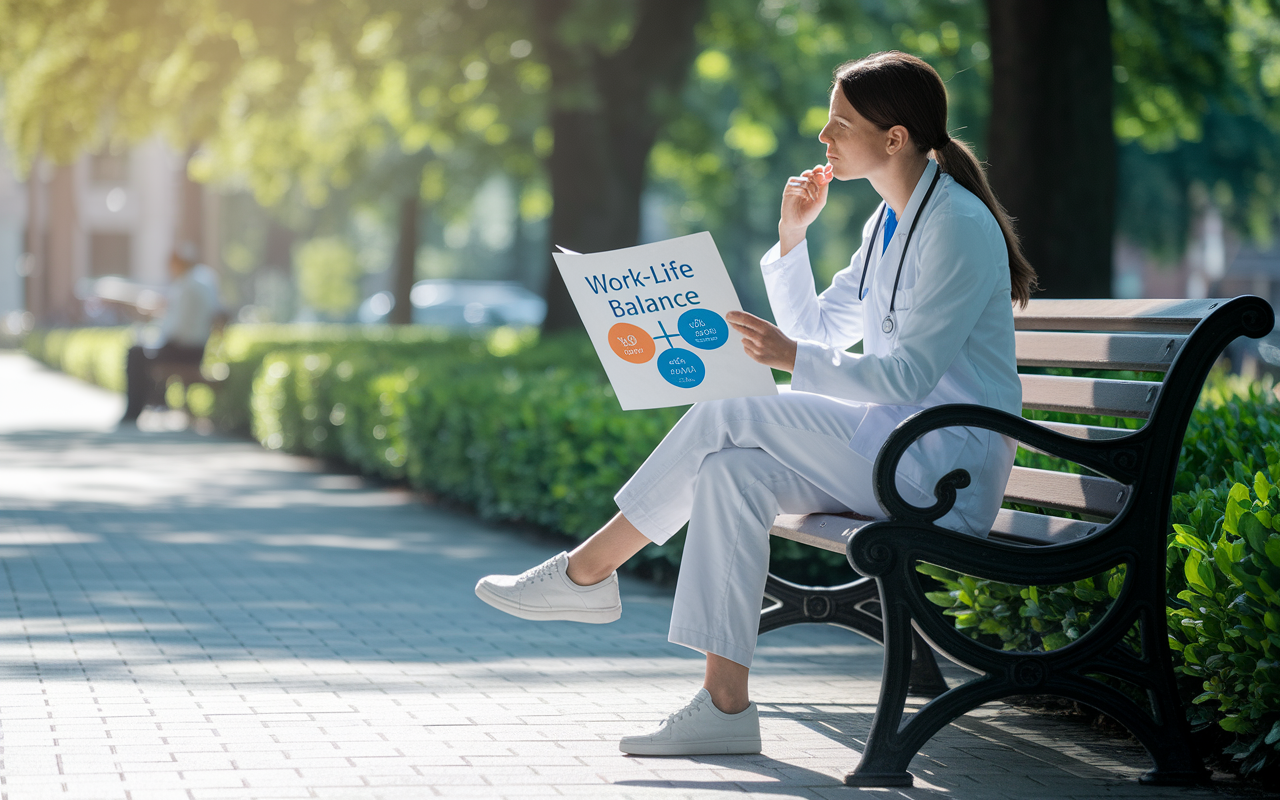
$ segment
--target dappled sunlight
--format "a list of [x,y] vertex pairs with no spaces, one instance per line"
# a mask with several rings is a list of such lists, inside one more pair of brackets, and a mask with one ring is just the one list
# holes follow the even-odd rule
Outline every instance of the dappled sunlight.
[[91,534],[66,531],[51,531],[34,530],[27,532],[0,532],[0,547],[19,545],[25,546],[48,545],[87,544],[101,541],[101,537]]
[[[617,737],[650,728],[690,695],[703,678],[702,656],[666,642],[673,592],[623,575],[624,617],[605,629],[568,623],[527,624],[485,606],[472,593],[480,574],[518,572],[564,547],[427,504],[409,492],[322,471],[319,463],[263,450],[251,443],[177,432],[27,431],[0,433],[0,560],[8,591],[0,594],[0,686],[5,702],[4,778],[12,797],[25,779],[49,796],[90,769],[105,769],[111,780],[74,796],[111,797],[159,785],[181,789],[206,783],[240,793],[246,781],[301,786],[316,782],[316,763],[350,787],[395,782],[417,787],[457,782],[491,788],[490,781],[593,786],[592,796],[685,793],[812,797],[816,791],[840,791],[840,777],[857,764],[877,701],[882,648],[848,631],[824,625],[797,625],[762,636],[752,672],[752,692],[760,706],[765,754],[672,760],[631,759],[617,753]],[[1008,734],[1005,710],[982,709],[940,733],[911,765],[918,784],[909,796],[986,800],[993,777],[1017,797],[1051,783],[1088,797],[1119,768],[1085,770],[1080,760],[1110,758],[1078,733],[1068,755],[1051,756]],[[545,758],[547,777],[532,771]]]

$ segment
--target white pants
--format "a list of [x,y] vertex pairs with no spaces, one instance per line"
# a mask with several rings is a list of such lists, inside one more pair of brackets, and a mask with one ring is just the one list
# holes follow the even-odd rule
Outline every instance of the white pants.
[[[724,657],[749,668],[755,647],[769,559],[769,530],[778,513],[854,512],[878,518],[884,516],[872,492],[872,463],[848,446],[869,406],[843,402],[822,395],[785,391],[777,395],[698,403],[682,418],[615,498],[622,513],[648,538],[661,545],[688,522],[689,527],[678,580],[669,636],[671,642]],[[904,491],[905,500],[917,502],[913,495]]]

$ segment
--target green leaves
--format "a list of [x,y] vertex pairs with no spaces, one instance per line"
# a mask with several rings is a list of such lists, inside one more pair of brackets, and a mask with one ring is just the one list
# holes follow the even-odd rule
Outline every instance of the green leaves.
[[[1280,671],[1276,670],[1280,647],[1280,597],[1273,588],[1280,583],[1280,536],[1275,531],[1273,467],[1280,461],[1275,447],[1268,445],[1241,453],[1231,471],[1238,472],[1239,461],[1267,465],[1267,470],[1238,476],[1252,480],[1226,481],[1216,487],[1199,489],[1195,496],[1175,497],[1173,548],[1184,557],[1181,575],[1189,589],[1177,590],[1176,573],[1170,571],[1168,585],[1188,606],[1169,611],[1170,646],[1183,657],[1176,670],[1187,679],[1184,687],[1218,725],[1236,738],[1227,750],[1240,762],[1241,772],[1248,773],[1280,760]],[[1231,409],[1242,416],[1257,414],[1260,421],[1277,412],[1269,399],[1247,410]],[[1218,508],[1222,525],[1208,540],[1198,535]]]
[[941,584],[945,591],[926,592],[926,597],[947,615],[955,618],[955,626],[977,639],[1004,650],[1019,651],[1051,650],[1063,647],[1086,633],[1122,589],[1126,570],[1122,566],[1094,578],[1059,586],[1014,586],[961,574],[934,565],[921,563],[916,565],[917,571],[930,576]]
[[1188,584],[1202,595],[1212,596],[1216,585],[1216,578],[1212,570],[1207,564],[1203,563],[1201,554],[1193,551],[1188,557],[1184,566],[1184,571]]
[[1275,534],[1271,534],[1265,543],[1265,553],[1273,566],[1280,567],[1280,537]]

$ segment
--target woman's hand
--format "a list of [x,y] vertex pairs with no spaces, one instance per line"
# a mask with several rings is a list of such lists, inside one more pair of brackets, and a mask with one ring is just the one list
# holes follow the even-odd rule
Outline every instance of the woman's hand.
[[816,218],[826,203],[829,185],[833,175],[833,167],[829,164],[817,166],[789,179],[783,194],[779,227],[779,237],[783,256],[804,239],[806,229]]
[[754,360],[767,366],[788,372],[794,372],[797,350],[797,342],[788,337],[776,326],[754,315],[740,311],[731,311],[726,316],[727,321],[743,338],[744,352]]

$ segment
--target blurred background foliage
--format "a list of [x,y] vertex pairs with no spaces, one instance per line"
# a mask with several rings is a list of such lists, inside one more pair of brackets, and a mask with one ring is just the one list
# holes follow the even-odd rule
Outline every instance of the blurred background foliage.
[[[414,277],[506,277],[549,294],[549,329],[577,324],[556,302],[563,292],[548,265],[549,240],[589,251],[705,229],[714,233],[749,310],[768,314],[755,262],[775,238],[777,194],[786,176],[824,160],[816,135],[823,122],[833,66],[877,50],[896,48],[919,54],[935,66],[949,87],[952,132],[986,156],[988,133],[1008,120],[990,118],[994,51],[988,19],[1005,0],[688,0],[415,0],[0,0],[0,77],[5,135],[23,165],[40,156],[57,162],[161,133],[189,157],[189,175],[224,188],[230,215],[245,218],[224,234],[227,272],[245,275],[281,259],[269,245],[274,226],[301,240],[341,238],[360,268],[331,271],[327,279],[358,286],[359,275],[391,269],[403,295]],[[1280,23],[1276,0],[1091,0],[1106,5],[1112,52],[1085,56],[1111,59],[1114,129],[1118,168],[1114,196],[1118,232],[1164,259],[1180,255],[1196,212],[1213,203],[1237,232],[1259,243],[1270,240],[1280,202]],[[861,224],[877,200],[868,185],[840,186],[811,237],[820,281],[847,264]],[[291,278],[308,298],[316,267],[306,267]],[[350,303],[322,300],[333,319]],[[1078,181],[1108,181],[1080,168]]]

